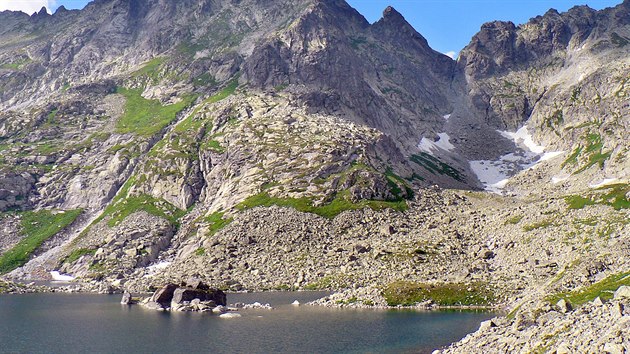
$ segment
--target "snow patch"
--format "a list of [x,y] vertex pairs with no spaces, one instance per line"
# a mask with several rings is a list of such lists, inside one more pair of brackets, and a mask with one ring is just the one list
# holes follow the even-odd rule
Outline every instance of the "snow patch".
[[527,125],[525,125],[515,132],[499,131],[498,132],[505,137],[509,139],[514,141],[517,145],[521,144],[525,146],[528,150],[536,154],[542,154],[544,151],[544,146],[539,145],[534,142],[532,135],[528,132]]
[[51,271],[50,274],[52,277],[53,281],[71,281],[75,279],[74,277],[69,275],[63,274],[57,271]]
[[554,152],[548,152],[543,154],[540,158],[539,162],[550,160],[565,153],[564,151],[558,151]]
[[485,186],[485,190],[495,193],[500,194],[509,181],[510,177],[525,169],[530,168],[536,164],[538,156],[531,153],[526,152],[521,154],[512,153],[501,156],[497,161],[489,160],[482,160],[470,161],[471,170],[475,173],[480,181]]
[[605,186],[617,181],[618,181],[618,178],[607,178],[597,183],[591,184],[588,186],[591,188],[597,188]]
[[562,182],[568,180],[570,176],[565,174],[565,175],[554,176],[551,180],[552,184],[557,184]]
[[526,125],[515,132],[498,131],[502,136],[513,141],[517,146],[521,147],[521,151],[504,155],[497,160],[484,160],[470,161],[471,168],[488,191],[500,194],[510,180],[508,179],[521,171],[533,168],[538,164],[564,154],[564,151],[545,152],[545,147],[534,142],[533,137],[529,132]]
[[446,114],[448,115],[444,115],[443,117],[445,120],[449,120],[452,114]]
[[154,275],[160,271],[168,267],[171,263],[172,262],[164,261],[152,265],[147,267],[146,269],[147,271],[147,275],[146,273],[145,277],[149,277]]
[[428,153],[431,153],[439,149],[447,151],[452,151],[456,147],[450,143],[450,136],[446,133],[439,133],[438,135],[439,139],[435,142],[423,137],[419,143],[418,148]]
[[448,151],[452,151],[456,147],[450,143],[450,136],[446,133],[440,133],[439,135],[438,133],[439,140],[434,144],[438,147]]

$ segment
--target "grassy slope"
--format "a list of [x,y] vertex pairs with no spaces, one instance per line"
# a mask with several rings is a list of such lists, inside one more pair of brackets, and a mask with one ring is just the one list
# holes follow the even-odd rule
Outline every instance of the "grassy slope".
[[141,90],[123,88],[119,87],[116,91],[126,98],[124,113],[117,123],[116,129],[119,134],[131,133],[146,137],[152,136],[156,134],[169,124],[176,119],[177,114],[191,104],[195,99],[196,95],[186,95],[180,102],[170,105],[164,106],[157,100],[148,100],[141,96]]
[[62,230],[72,223],[80,214],[83,210],[74,210],[56,214],[47,210],[33,212],[25,212],[22,217],[21,223],[22,229],[22,233],[25,237],[15,246],[0,256],[0,274],[7,273],[23,265],[28,261],[31,254],[42,245],[42,243]]

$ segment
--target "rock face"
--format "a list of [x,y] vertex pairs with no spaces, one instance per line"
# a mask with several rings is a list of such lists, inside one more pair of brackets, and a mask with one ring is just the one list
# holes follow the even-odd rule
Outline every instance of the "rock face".
[[[563,13],[552,10],[520,26],[507,22],[486,23],[455,61],[433,50],[396,10],[388,6],[381,19],[372,25],[343,0],[188,0],[94,1],[82,10],[58,10],[54,15],[0,12],[0,248],[3,273],[25,262],[7,277],[37,279],[55,270],[79,278],[91,291],[143,291],[194,276],[215,287],[237,290],[300,289],[346,289],[323,304],[340,301],[347,306],[385,306],[382,288],[402,281],[433,285],[477,286],[495,294],[491,301],[519,312],[512,332],[500,321],[486,324],[478,340],[484,342],[492,331],[514,337],[540,318],[528,316],[547,295],[578,292],[602,280],[621,279],[630,269],[628,262],[628,154],[630,2],[599,11],[582,6]],[[226,302],[220,294],[197,286],[165,288],[146,304],[153,307],[203,311]],[[547,316],[577,317],[581,310],[556,301]],[[585,351],[619,350],[625,344],[609,340]],[[21,240],[44,239],[25,253]],[[585,343],[568,343],[557,351],[583,349]],[[524,332],[544,339],[550,333]],[[64,213],[81,216],[66,221]],[[472,192],[484,189],[504,194]]]

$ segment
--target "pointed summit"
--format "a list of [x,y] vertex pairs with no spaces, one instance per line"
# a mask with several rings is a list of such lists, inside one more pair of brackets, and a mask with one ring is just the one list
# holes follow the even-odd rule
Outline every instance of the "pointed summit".
[[390,20],[401,20],[405,21],[404,17],[397,10],[391,6],[388,6],[383,12],[383,19]]
[[47,9],[44,5],[39,11],[40,12],[33,13],[32,17],[39,18],[44,18],[48,16],[49,16],[49,14]]
[[428,44],[427,40],[413,28],[399,12],[391,6],[388,6],[383,12],[383,17],[372,26],[372,30],[380,37],[395,42],[406,41],[411,41],[413,46],[419,48],[424,52],[428,52],[432,51]]

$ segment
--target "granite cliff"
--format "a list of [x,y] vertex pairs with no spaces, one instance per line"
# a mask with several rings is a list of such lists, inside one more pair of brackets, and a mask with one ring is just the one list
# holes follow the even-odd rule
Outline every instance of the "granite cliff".
[[[343,291],[332,303],[353,306],[433,304],[442,305],[494,305],[513,312],[512,317],[484,325],[512,338],[511,349],[530,350],[520,340],[560,298],[571,301],[581,293],[590,301],[628,283],[630,243],[628,227],[628,124],[630,79],[630,1],[598,12],[583,5],[562,13],[552,10],[520,26],[507,22],[485,23],[456,61],[433,50],[395,8],[386,8],[381,19],[371,24],[343,0],[264,1],[260,0],[96,0],[82,10],[59,9],[55,14],[0,12],[0,271],[13,280],[49,279],[51,270],[69,274],[93,291],[144,291],[191,276],[227,290],[328,289]],[[487,347],[488,328],[452,349],[470,352],[477,343]],[[558,334],[542,336],[538,347],[552,350],[561,345]],[[566,349],[604,350],[603,343]],[[605,321],[599,314],[584,321]]]

